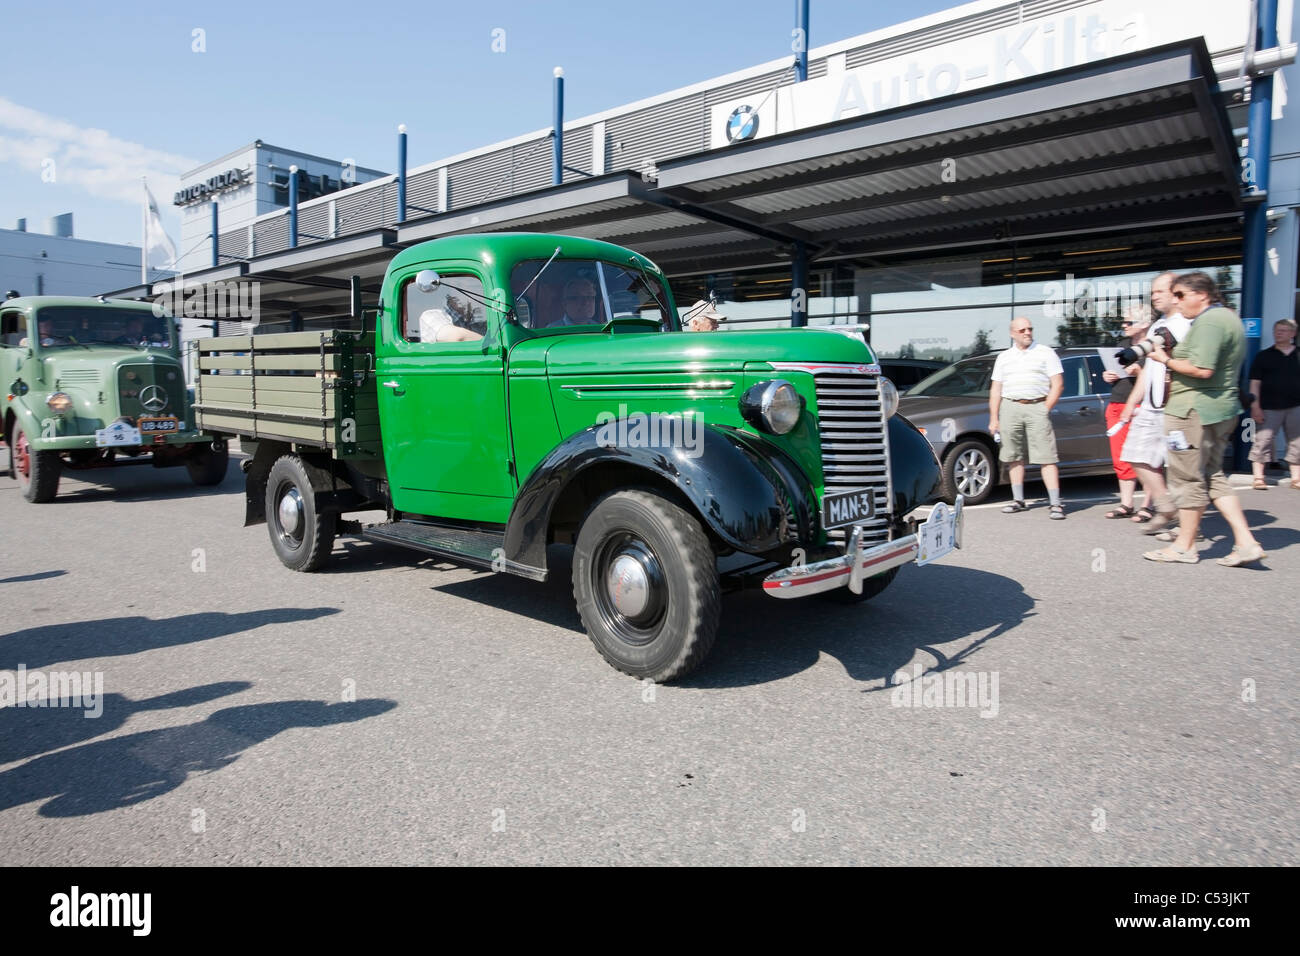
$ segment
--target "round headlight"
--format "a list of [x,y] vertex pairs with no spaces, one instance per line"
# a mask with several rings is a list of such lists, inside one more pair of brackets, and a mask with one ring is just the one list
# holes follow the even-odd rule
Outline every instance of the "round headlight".
[[59,414],[64,414],[70,411],[73,406],[73,402],[70,396],[62,392],[54,392],[47,399],[47,404],[51,410]]
[[741,411],[746,420],[759,429],[775,434],[787,434],[797,425],[804,408],[804,400],[791,383],[783,380],[771,380],[751,386],[741,398]]
[[891,417],[897,412],[899,405],[899,393],[892,381],[882,375],[879,379],[879,391],[883,416],[886,420]]

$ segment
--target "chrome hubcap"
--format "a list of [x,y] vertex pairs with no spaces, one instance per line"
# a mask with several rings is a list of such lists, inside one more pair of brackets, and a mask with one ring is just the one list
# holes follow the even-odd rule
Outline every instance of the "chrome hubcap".
[[988,487],[991,477],[991,465],[987,457],[974,449],[962,454],[955,463],[954,472],[955,482],[960,493],[964,496],[970,497],[980,494]]
[[281,497],[278,507],[278,516],[280,527],[287,536],[296,538],[299,534],[303,521],[303,509],[301,496],[296,488],[291,487]]
[[616,611],[628,618],[635,619],[645,611],[650,599],[650,579],[646,569],[641,560],[643,556],[624,553],[614,558],[609,567],[606,578],[606,585],[610,602]]

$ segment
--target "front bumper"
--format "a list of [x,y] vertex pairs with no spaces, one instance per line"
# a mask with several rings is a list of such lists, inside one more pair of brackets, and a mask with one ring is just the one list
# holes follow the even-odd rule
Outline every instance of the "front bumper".
[[[85,435],[59,436],[51,438],[40,438],[29,435],[29,443],[33,451],[67,451],[87,449],[94,450],[104,450],[97,445],[95,435]],[[159,446],[171,446],[193,444],[213,441],[214,436],[195,431],[186,431],[152,436],[137,446],[128,446],[146,451]]]
[[809,564],[787,567],[772,573],[764,579],[762,587],[766,594],[781,599],[798,598],[846,586],[854,593],[862,593],[862,580],[911,562],[923,565],[945,555],[949,549],[961,547],[964,521],[963,498],[959,495],[952,509],[942,503],[936,504],[927,520],[917,527],[916,532],[875,547],[862,548],[862,526],[853,526],[845,555]]

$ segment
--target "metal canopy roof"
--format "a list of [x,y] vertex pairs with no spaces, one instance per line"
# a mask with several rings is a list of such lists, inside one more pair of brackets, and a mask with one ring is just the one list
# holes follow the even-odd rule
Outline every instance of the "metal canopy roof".
[[[441,236],[474,232],[542,231],[601,239],[635,248],[673,276],[789,261],[795,241],[803,241],[814,259],[850,258],[1021,239],[1154,227],[1235,217],[1241,209],[1236,146],[1203,39],[1155,48],[1008,83],[664,161],[653,184],[626,170],[343,238],[317,242],[187,276],[187,280],[205,281],[238,275],[262,281],[262,310],[298,309],[304,318],[347,311],[347,278],[358,273],[372,295],[395,249]],[[129,297],[148,297],[144,286],[117,293]]]

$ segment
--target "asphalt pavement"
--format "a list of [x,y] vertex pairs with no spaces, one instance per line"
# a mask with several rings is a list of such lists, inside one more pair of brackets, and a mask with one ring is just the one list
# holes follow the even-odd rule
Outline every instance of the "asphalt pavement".
[[329,570],[305,576],[281,567],[261,526],[244,528],[242,477],[235,466],[218,489],[194,489],[183,469],[137,468],[65,478],[56,502],[32,506],[1,476],[0,699],[21,668],[69,691],[72,672],[103,681],[100,700],[60,693],[61,707],[0,707],[0,838],[8,864],[792,864],[1272,864],[1300,863],[1297,755],[1300,490],[1242,491],[1247,514],[1270,556],[1262,567],[1226,569],[1209,560],[1227,553],[1224,523],[1211,514],[1200,565],[1155,565],[1140,558],[1152,543],[1127,522],[1104,520],[1113,485],[1101,479],[1066,481],[1067,521],[1050,521],[1044,500],[1022,515],[981,507],[968,513],[965,548],[926,568],[907,567],[883,594],[864,606],[778,601],[753,591],[725,596],[720,640],[701,669],[673,686],[648,686],[608,668],[583,634],[571,597],[566,548],[552,548],[553,577],[545,584],[465,569],[389,546],[341,539]]

